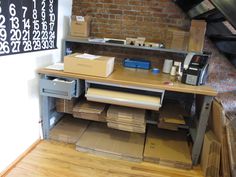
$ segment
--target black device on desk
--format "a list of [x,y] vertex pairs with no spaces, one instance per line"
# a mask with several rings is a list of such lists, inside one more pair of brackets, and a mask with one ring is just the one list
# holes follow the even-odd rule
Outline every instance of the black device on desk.
[[205,56],[200,55],[196,55],[192,53],[189,53],[185,59],[183,73],[182,78],[182,82],[186,84],[193,85],[204,85],[207,78],[208,72],[208,57],[210,56],[204,55]]

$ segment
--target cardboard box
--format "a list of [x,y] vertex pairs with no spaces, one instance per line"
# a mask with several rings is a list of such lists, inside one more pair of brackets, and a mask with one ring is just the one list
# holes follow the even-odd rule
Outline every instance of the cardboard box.
[[207,25],[206,21],[202,20],[192,20],[190,30],[189,40],[188,51],[193,52],[202,52],[204,47],[205,37],[206,29]]
[[83,54],[73,53],[75,54],[68,55],[64,57],[64,71],[73,73],[87,75],[103,77],[107,77],[112,73],[114,68],[114,64],[115,58],[113,57],[102,56],[98,56],[87,54]]
[[61,99],[57,98],[56,101],[56,111],[59,112],[65,113],[72,114],[72,112],[73,108],[77,101],[77,99],[73,98],[71,100]]
[[49,138],[57,141],[61,141],[67,143],[76,143],[79,139],[86,129],[89,123],[89,121],[82,120],[76,119],[73,118],[72,115],[65,115],[60,122],[58,122],[54,128],[50,131]]
[[158,128],[166,129],[175,131],[179,131],[177,130],[182,127],[183,128],[185,127],[186,129],[186,123],[183,117],[188,115],[183,106],[179,105],[181,104],[177,102],[165,102],[161,108],[159,114]]
[[132,161],[142,161],[143,157],[143,151],[145,138],[144,134],[133,133],[121,131],[113,129],[108,128],[104,123],[92,122],[76,144],[76,150],[80,151],[85,152],[93,153],[97,155],[101,155],[120,159],[124,159]]
[[201,159],[201,165],[203,172],[204,176],[209,177],[219,177],[220,161],[220,157],[221,145],[219,141],[216,138],[212,131],[208,131],[205,135],[204,140],[202,152]]
[[227,139],[229,152],[229,156],[230,164],[231,174],[233,177],[236,176],[236,114],[235,112],[230,115],[230,116],[232,119],[232,121],[227,125],[226,129],[227,135]]
[[106,122],[106,104],[94,102],[91,102],[84,100],[79,103],[76,104],[73,109],[73,116],[76,118],[78,118],[90,120],[104,122]]
[[165,46],[167,48],[181,50],[187,50],[188,46],[189,38],[189,32],[184,31],[175,29],[168,29],[166,33]]
[[146,127],[146,122],[145,115],[146,117],[146,112],[144,109],[140,109],[127,107],[111,105],[108,110],[107,113],[107,119],[106,117],[108,127],[120,130],[132,132],[141,133],[145,133]]
[[220,164],[221,170],[220,169],[221,176],[228,177],[230,177],[230,167],[229,156],[227,140],[226,132],[226,128],[225,126],[226,122],[226,118],[224,110],[221,104],[215,99],[214,98],[212,105],[212,114],[209,121],[209,126],[215,135],[217,139],[221,144],[221,160]]
[[177,168],[187,169],[191,169],[192,167],[192,163],[190,151],[187,140],[187,136],[186,133],[181,131],[177,132],[173,132],[171,131],[158,129],[157,127],[152,126],[148,128],[148,131],[145,145],[144,156],[144,161],[150,162],[157,163],[161,165],[169,166]]
[[89,16],[82,17],[80,16],[72,16],[71,19],[71,27],[70,32],[71,36],[82,37],[89,37],[90,33],[90,29],[91,17]]

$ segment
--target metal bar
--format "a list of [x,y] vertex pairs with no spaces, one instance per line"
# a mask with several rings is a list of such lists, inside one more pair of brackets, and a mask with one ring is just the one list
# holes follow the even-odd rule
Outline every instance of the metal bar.
[[228,1],[222,0],[211,0],[212,4],[218,8],[216,9],[220,9],[219,10],[226,18],[234,27],[235,29],[236,27],[236,16],[234,15],[236,10],[236,5],[235,7],[236,0],[226,0]]
[[197,126],[196,134],[195,139],[193,146],[192,153],[192,159],[193,165],[196,165],[198,162],[201,151],[204,138],[205,132],[207,126],[209,115],[211,109],[211,105],[212,103],[213,97],[209,96],[204,96],[204,99],[199,118],[199,122]]
[[107,86],[111,86],[123,88],[126,88],[139,90],[150,91],[158,93],[160,93],[164,94],[165,92],[165,90],[156,89],[152,89],[148,88],[135,86],[122,85],[107,83],[103,82],[99,82],[87,80],[86,81],[85,80],[86,84],[91,84],[89,83],[94,84],[103,85]]
[[[105,46],[109,46],[118,47],[127,48],[136,49],[147,50],[161,52],[170,53],[186,55],[188,54],[188,51],[185,51],[174,49],[163,48],[153,47],[140,46],[128,45],[112,43],[98,42],[89,41],[89,39],[85,39],[79,38],[68,36],[65,40],[65,42],[74,42],[84,44],[91,44]],[[195,54],[201,55],[205,55],[203,53],[199,52],[195,52]]]
[[216,8],[211,4],[212,3],[208,1],[210,0],[205,0],[199,4],[188,11],[188,15],[192,18],[194,18],[208,12],[213,10],[214,9]]
[[49,97],[45,96],[42,96],[42,102],[41,106],[42,110],[42,119],[43,139],[48,139],[49,135],[50,125],[50,116],[49,101]]

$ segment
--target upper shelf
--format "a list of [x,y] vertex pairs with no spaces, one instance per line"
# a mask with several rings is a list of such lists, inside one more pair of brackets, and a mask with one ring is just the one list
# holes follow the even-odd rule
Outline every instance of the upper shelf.
[[[174,49],[170,49],[154,47],[137,46],[132,45],[128,45],[113,43],[99,42],[89,41],[88,38],[82,38],[69,36],[64,40],[67,42],[73,42],[87,44],[93,44],[97,45],[110,46],[126,48],[137,49],[147,50],[163,52],[167,53],[180,54],[186,55],[190,52],[186,51],[178,50]],[[195,54],[200,55],[204,55],[203,53],[195,52],[194,52]]]

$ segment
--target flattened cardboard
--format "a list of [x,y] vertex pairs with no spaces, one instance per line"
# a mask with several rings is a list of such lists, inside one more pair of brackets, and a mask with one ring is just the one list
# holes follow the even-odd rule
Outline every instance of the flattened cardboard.
[[133,133],[126,132],[108,128],[105,124],[96,122],[93,122],[84,133],[76,144],[76,149],[79,151],[88,152],[97,154],[101,154],[107,156],[112,156],[110,157],[125,159],[133,161],[142,161],[143,157],[143,152],[145,137],[143,134]]
[[75,54],[68,55],[64,57],[64,71],[78,74],[88,75],[102,77],[107,77],[113,72],[114,66],[115,57],[100,56],[97,58],[92,60],[83,58],[80,58],[78,53],[73,53]]
[[145,121],[146,110],[142,109],[133,108],[120,106],[112,105],[111,105],[108,110],[107,113],[107,119],[106,117],[108,127],[120,130],[132,132],[141,133],[145,133],[146,127],[146,119]]
[[188,51],[193,52],[202,52],[203,50],[205,38],[206,29],[207,23],[203,20],[192,20],[190,30],[189,43],[188,47]]
[[236,119],[236,115],[234,112],[233,116],[231,113],[232,119],[234,116],[234,119],[228,124],[226,128],[227,136],[227,140],[229,148],[229,153],[230,165],[231,173],[233,177],[236,176],[236,121],[235,117]]
[[107,113],[107,118],[114,121],[117,121],[125,123],[139,123],[143,124],[146,123],[145,118],[146,111],[143,109],[133,108],[121,106],[111,105],[108,110]]
[[228,147],[226,133],[225,126],[226,122],[225,113],[223,108],[219,102],[215,99],[214,98],[212,105],[212,113],[211,118],[209,121],[209,126],[215,135],[217,139],[221,144],[221,160],[220,164],[221,168],[220,172],[222,176],[226,177],[230,177],[230,165],[228,153]]
[[157,128],[153,126],[152,126],[148,128],[148,131],[145,145],[144,156],[144,161],[158,163],[158,164],[165,165],[177,168],[187,169],[191,169],[192,167],[192,162],[190,152],[186,138],[186,133],[181,131],[177,132],[173,132],[166,130],[162,130]]
[[160,110],[159,117],[159,118],[163,120],[164,123],[170,123],[184,125],[185,123],[184,116],[188,115],[187,114],[183,107],[178,103],[175,103],[167,102],[163,104]]
[[219,141],[216,138],[212,131],[208,131],[205,135],[204,140],[202,152],[201,159],[201,165],[203,172],[204,176],[211,177],[219,177],[220,161],[220,155],[221,145]]
[[56,101],[56,111],[59,112],[65,113],[72,114],[72,110],[74,106],[77,101],[75,98],[70,99],[72,100],[61,99],[57,98]]
[[111,122],[108,122],[107,125],[109,128],[112,128],[125,131],[139,133],[145,133],[146,127],[146,125],[141,126],[139,125],[137,126],[124,124]]
[[67,143],[76,143],[79,139],[86,129],[89,123],[89,122],[84,120],[74,119],[71,115],[67,115],[63,117],[61,121],[57,123],[55,127],[50,131],[49,138],[57,141],[61,141]]
[[84,100],[75,105],[73,109],[73,115],[75,118],[79,118],[89,120],[97,121],[106,122],[106,104],[94,102],[91,102]]
[[168,48],[182,50],[187,50],[189,39],[189,32],[184,31],[175,29],[168,29],[166,33],[166,39],[165,44],[167,49]]

